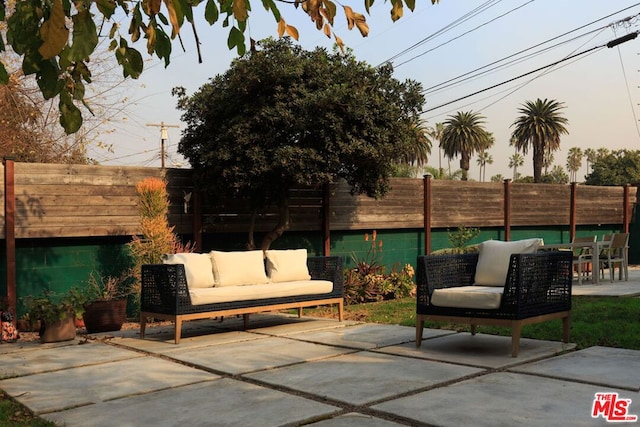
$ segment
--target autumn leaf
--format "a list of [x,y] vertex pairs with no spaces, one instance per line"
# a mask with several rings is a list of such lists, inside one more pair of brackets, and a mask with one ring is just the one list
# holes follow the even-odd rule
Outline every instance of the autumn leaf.
[[48,20],[43,23],[40,30],[40,36],[43,41],[43,43],[38,50],[44,59],[51,59],[60,53],[68,42],[69,36],[69,31],[65,25],[65,16],[62,3],[62,0],[54,0],[52,7],[51,13]]
[[233,0],[232,8],[233,10],[234,17],[239,21],[243,22],[247,20],[248,16],[247,8],[246,5],[245,0]]
[[178,18],[177,12],[172,0],[163,0],[166,6],[168,11],[169,17],[172,27],[172,38],[179,34],[180,28],[180,22]]
[[295,40],[298,41],[299,39],[299,35],[298,31],[294,26],[288,25],[286,27],[286,33]]
[[277,29],[279,37],[283,37],[286,27],[286,23],[284,19],[281,18],[278,23],[278,29]]
[[394,22],[401,18],[403,15],[403,5],[402,0],[397,0],[393,2],[393,4],[391,12],[391,18]]
[[153,16],[159,13],[162,1],[160,0],[143,0],[142,5],[142,6],[145,11],[149,16]]
[[344,44],[342,40],[339,36],[335,35],[336,44],[337,44],[340,49],[342,53],[346,53],[345,52]]
[[352,30],[355,22],[353,15],[354,13],[350,6],[343,6],[345,14],[347,21],[349,31],[350,30]]
[[331,29],[329,25],[327,24],[325,24],[323,30],[324,34],[329,38],[331,37]]

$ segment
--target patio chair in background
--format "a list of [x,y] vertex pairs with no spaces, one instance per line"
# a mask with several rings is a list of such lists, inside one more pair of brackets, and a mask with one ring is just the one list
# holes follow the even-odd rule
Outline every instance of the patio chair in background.
[[628,282],[628,260],[627,256],[628,252],[628,247],[629,233],[616,233],[607,236],[603,236],[603,241],[608,241],[609,245],[604,247],[599,256],[601,277],[604,278],[604,269],[608,267],[610,275],[610,280],[613,282],[615,275],[615,269],[616,265],[619,265],[619,280],[622,280],[622,276],[624,272],[624,280]]
[[[583,278],[589,278],[589,273],[593,274],[591,266],[594,254],[591,246],[579,247],[581,246],[573,246],[573,261],[574,269],[577,265],[578,282],[581,286]],[[597,236],[586,236],[574,237],[572,244],[587,243],[591,243],[596,242]]]

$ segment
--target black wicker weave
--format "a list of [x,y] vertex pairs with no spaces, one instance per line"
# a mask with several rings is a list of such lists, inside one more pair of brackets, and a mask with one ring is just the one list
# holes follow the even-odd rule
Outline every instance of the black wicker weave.
[[443,255],[423,256],[418,257],[417,269],[416,344],[421,345],[424,320],[463,322],[471,324],[473,334],[478,324],[487,324],[508,326],[512,327],[512,356],[517,356],[519,349],[520,330],[523,325],[558,318],[563,319],[563,340],[568,343],[571,301],[572,267],[572,253],[565,251],[557,252],[541,252],[529,254],[515,254],[511,256],[508,272],[500,307],[496,310],[441,307],[429,304],[430,297],[435,289],[457,287],[473,285],[478,258],[478,254]]
[[183,264],[150,264],[142,266],[141,308],[140,327],[141,338],[144,338],[144,332],[147,318],[153,318],[171,320],[176,323],[175,340],[176,344],[180,342],[181,326],[182,321],[229,315],[244,314],[245,326],[248,327],[249,314],[280,309],[298,308],[301,316],[303,307],[327,304],[338,304],[339,321],[343,321],[343,279],[342,258],[335,256],[327,257],[308,257],[307,263],[312,280],[327,280],[333,283],[332,293],[324,294],[306,295],[198,305],[192,305],[189,296],[185,272]]

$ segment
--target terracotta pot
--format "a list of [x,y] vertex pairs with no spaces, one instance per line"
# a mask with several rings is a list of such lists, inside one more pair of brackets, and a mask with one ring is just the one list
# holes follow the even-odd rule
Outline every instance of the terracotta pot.
[[76,329],[73,316],[67,316],[67,318],[50,322],[43,322],[43,330],[40,335],[40,341],[44,343],[49,343],[72,340],[76,337]]
[[126,313],[127,299],[121,299],[119,300],[95,301],[87,305],[83,315],[84,322],[88,333],[94,333],[120,330],[126,319]]

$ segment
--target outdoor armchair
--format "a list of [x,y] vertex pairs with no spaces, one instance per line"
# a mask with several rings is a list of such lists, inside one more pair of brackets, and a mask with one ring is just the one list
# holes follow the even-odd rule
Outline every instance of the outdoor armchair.
[[[521,330],[524,325],[555,319],[563,319],[563,342],[569,342],[572,272],[572,251],[556,251],[509,254],[491,247],[480,247],[481,253],[419,256],[417,270],[416,345],[421,346],[423,329],[426,320],[471,324],[471,334],[476,334],[477,325],[495,325],[512,327],[512,357],[518,356]],[[503,264],[496,257],[507,257],[502,285],[497,285],[495,276],[492,283],[483,277],[485,266]],[[515,242],[496,242],[502,244]]]

